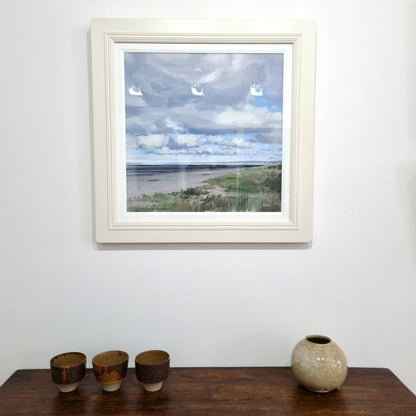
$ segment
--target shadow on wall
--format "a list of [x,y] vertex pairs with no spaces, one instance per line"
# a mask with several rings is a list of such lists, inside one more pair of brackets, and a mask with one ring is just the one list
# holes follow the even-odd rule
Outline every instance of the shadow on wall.
[[416,253],[416,174],[414,174],[411,178],[409,182],[409,194],[410,204],[411,214],[413,221],[412,233],[413,239],[413,245],[415,253]]
[[[95,243],[97,250],[108,251],[126,251],[131,250],[135,251],[158,250],[203,250],[246,250],[250,251],[257,250],[302,250],[311,249],[313,242],[308,243],[142,243],[144,244],[136,243]],[[93,234],[93,240],[95,240],[95,236]]]

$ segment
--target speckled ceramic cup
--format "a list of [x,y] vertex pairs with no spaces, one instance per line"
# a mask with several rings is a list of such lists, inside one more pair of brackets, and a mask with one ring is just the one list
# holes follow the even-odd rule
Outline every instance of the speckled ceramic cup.
[[163,383],[167,378],[169,374],[170,364],[170,357],[167,352],[160,350],[150,350],[138,354],[135,359],[135,367],[137,380],[142,383],[146,391],[153,392],[160,390],[162,387]]
[[57,355],[50,360],[51,375],[53,382],[57,384],[60,391],[65,393],[73,391],[77,388],[79,383],[85,377],[86,361],[86,357],[83,353],[77,352],[68,352]]
[[121,386],[122,381],[127,373],[129,355],[126,352],[118,350],[113,350],[101,353],[95,356],[92,360],[94,374],[98,382],[101,383],[104,391],[109,392],[117,391]]

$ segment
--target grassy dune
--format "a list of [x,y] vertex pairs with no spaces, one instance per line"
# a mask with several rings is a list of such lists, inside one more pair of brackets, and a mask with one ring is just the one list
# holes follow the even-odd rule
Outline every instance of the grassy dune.
[[269,164],[261,166],[242,169],[236,172],[207,180],[206,185],[195,188],[189,188],[180,192],[164,193],[157,193],[150,195],[145,195],[139,198],[128,198],[128,212],[148,212],[152,211],[159,212],[245,212],[279,212],[281,208],[281,164]]

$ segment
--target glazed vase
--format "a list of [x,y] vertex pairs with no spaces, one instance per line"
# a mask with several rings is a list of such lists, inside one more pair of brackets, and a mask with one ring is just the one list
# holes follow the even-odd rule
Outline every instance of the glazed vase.
[[346,357],[340,347],[328,337],[321,335],[311,335],[306,337],[297,343],[292,352],[291,359],[291,368],[294,376],[298,383],[307,389],[314,392],[324,393],[338,389],[341,387],[347,377],[348,369]]

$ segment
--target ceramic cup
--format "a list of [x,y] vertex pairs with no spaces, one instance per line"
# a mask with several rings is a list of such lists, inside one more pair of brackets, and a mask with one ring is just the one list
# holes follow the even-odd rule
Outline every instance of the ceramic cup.
[[83,353],[77,352],[68,352],[57,355],[50,360],[51,375],[53,382],[57,384],[60,391],[63,392],[69,392],[73,391],[77,388],[79,383],[85,377],[86,361],[86,357]]
[[92,359],[93,369],[97,381],[101,383],[104,391],[109,392],[117,391],[120,387],[123,379],[126,375],[128,366],[128,361],[129,357],[127,353],[118,350],[104,352],[97,355]]
[[169,373],[170,363],[170,357],[167,352],[159,350],[150,350],[138,354],[135,359],[135,368],[137,380],[143,384],[146,391],[152,392],[160,390],[164,381],[167,379]]

